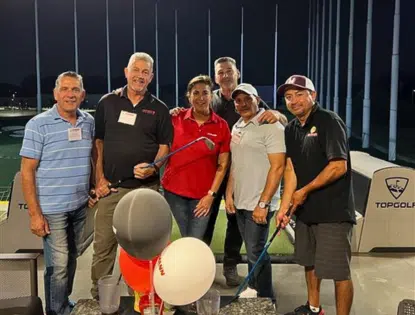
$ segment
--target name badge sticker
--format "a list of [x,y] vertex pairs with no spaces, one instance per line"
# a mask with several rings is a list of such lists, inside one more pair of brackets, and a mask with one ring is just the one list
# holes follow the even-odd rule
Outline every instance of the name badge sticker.
[[238,131],[233,133],[232,132],[232,136],[231,141],[236,144],[240,144],[242,136],[242,132]]
[[68,140],[71,141],[77,141],[82,140],[82,129],[80,128],[69,128],[68,131]]
[[137,114],[128,112],[126,111],[121,111],[118,121],[120,123],[126,124],[129,125],[134,126],[136,120]]

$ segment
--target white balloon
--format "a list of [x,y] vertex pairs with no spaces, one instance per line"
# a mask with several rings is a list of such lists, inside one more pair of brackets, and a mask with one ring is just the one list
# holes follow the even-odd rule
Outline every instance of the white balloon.
[[198,300],[209,290],[213,283],[216,271],[216,263],[214,255],[211,249],[202,241],[198,239],[190,237],[184,237],[173,242],[162,252],[156,265],[153,278],[155,291],[161,299],[169,304],[179,306],[189,304]]

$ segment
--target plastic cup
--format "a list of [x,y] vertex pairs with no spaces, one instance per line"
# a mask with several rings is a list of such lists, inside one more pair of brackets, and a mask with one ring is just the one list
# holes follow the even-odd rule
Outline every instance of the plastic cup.
[[100,309],[102,314],[117,314],[120,304],[120,286],[118,282],[118,277],[110,275],[100,278],[98,282],[99,302]]
[[211,289],[200,299],[198,300],[196,304],[197,310],[197,314],[200,315],[217,315],[219,314],[220,304],[220,294],[218,290]]

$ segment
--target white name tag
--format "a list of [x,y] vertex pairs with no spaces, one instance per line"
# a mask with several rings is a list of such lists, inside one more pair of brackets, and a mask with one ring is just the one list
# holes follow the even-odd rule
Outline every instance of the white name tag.
[[231,141],[237,144],[239,144],[241,140],[242,136],[242,133],[240,132],[234,132],[236,133],[232,133],[232,136]]
[[136,120],[136,116],[138,116],[134,113],[132,113],[125,111],[121,111],[118,122],[120,123],[127,124],[133,126],[134,126]]
[[82,140],[82,129],[80,128],[72,128],[68,129],[68,140],[71,141],[77,141]]

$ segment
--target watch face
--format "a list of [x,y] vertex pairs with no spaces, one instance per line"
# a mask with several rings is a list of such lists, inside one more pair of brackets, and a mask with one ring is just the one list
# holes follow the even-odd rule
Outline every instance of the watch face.
[[266,208],[267,204],[266,206],[266,203],[261,201],[260,203],[259,201],[259,207],[262,208]]

